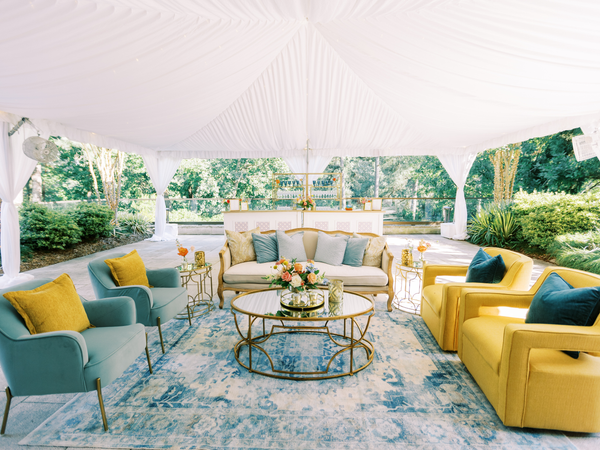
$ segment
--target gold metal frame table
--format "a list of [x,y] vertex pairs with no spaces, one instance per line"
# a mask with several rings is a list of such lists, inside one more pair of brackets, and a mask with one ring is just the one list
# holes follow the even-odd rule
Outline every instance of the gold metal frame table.
[[[375,313],[373,301],[365,296],[345,291],[343,301],[339,303],[329,303],[327,290],[323,291],[325,302],[319,309],[290,310],[281,305],[280,300],[281,289],[267,289],[247,292],[237,296],[230,302],[237,330],[241,338],[234,346],[234,355],[239,364],[251,372],[276,378],[299,380],[317,380],[352,375],[364,369],[374,360],[374,345],[365,338],[371,319]],[[301,334],[308,333],[326,335],[340,349],[332,354],[325,370],[297,372],[275,367],[273,359],[261,345],[273,336],[285,334]],[[333,361],[345,352],[349,352],[348,371],[329,373]],[[270,364],[271,372],[266,372],[253,365],[253,349],[262,352],[267,358]],[[366,362],[357,368],[354,363],[355,351],[361,349],[366,352]],[[331,332],[328,322],[343,320],[343,334]],[[245,333],[240,327],[245,315],[248,319],[248,327]],[[257,322],[260,331],[254,336],[253,325]],[[362,328],[357,320],[360,316],[365,320]],[[248,350],[245,357],[240,353],[243,348]],[[265,323],[271,322],[269,330]],[[262,327],[259,326],[262,318]]]
[[[190,317],[197,317],[206,314],[215,309],[213,301],[212,264],[207,262],[204,266],[200,267],[195,264],[189,264],[176,267],[180,274],[182,286],[187,289],[191,286],[195,286],[195,294],[188,293],[188,306],[190,313]],[[187,313],[182,313],[177,314],[176,318],[181,320],[188,319]]]
[[392,302],[392,306],[404,312],[416,315],[420,315],[423,266],[416,267],[403,265],[400,261],[395,263],[395,294]]

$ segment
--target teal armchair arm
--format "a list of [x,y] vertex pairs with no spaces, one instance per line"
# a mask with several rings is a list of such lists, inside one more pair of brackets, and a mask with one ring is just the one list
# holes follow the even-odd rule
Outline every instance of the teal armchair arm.
[[85,392],[84,367],[89,361],[88,351],[85,339],[81,334],[73,331],[62,331],[23,336],[16,339],[11,339],[0,330],[0,360],[3,368],[9,367],[12,369],[4,372],[13,395],[41,395],[74,392]]
[[92,301],[88,301],[81,297],[84,308],[91,324],[98,327],[124,326],[136,323],[136,308],[135,303],[131,297],[115,297]]
[[170,288],[181,287],[181,282],[180,275],[178,270],[174,268],[164,268],[162,269],[147,269],[146,272],[149,282],[150,286],[157,287],[163,287]]
[[102,298],[125,297],[129,297],[134,301],[136,310],[136,321],[139,323],[148,323],[150,316],[150,312],[153,305],[153,296],[149,287],[138,285],[132,286],[119,286],[107,289],[106,291],[107,295]]

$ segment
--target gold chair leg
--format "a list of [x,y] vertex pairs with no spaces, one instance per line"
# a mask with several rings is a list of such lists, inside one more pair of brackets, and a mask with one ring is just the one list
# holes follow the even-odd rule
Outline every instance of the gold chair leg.
[[163,339],[161,327],[161,322],[160,317],[157,317],[157,323],[159,334],[162,351],[163,355],[165,353],[165,349]]
[[146,345],[145,350],[147,358],[148,365],[150,373],[153,374],[153,371],[149,353],[148,346],[148,336],[146,332]]
[[0,433],[2,436],[5,432],[8,416],[12,398],[13,397],[11,392],[8,386],[7,386],[5,390],[7,399],[1,428]]
[[188,316],[189,326],[192,326],[191,317],[191,310],[189,304],[187,306],[186,304]]
[[99,403],[102,419],[105,432],[109,430],[104,406],[102,394],[101,389],[101,382],[100,378],[96,378],[96,385]]

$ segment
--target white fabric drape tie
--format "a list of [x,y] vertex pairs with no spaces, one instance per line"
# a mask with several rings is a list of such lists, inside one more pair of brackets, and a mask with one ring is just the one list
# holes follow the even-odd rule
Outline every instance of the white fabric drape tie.
[[464,187],[470,170],[476,158],[476,153],[461,155],[451,155],[439,156],[439,159],[451,178],[457,186],[454,214],[455,234],[452,238],[458,240],[465,240],[467,237],[467,221],[468,217],[465,197],[464,194]]
[[166,206],[164,198],[164,193],[177,170],[181,161],[179,158],[164,157],[142,156],[149,175],[157,194],[156,202],[155,221],[155,232],[153,236],[147,240],[154,241],[161,241],[172,240],[176,237],[166,232]]
[[[310,150],[308,156],[308,165],[307,160],[306,150],[303,150],[296,156],[283,157],[283,159],[293,173],[320,173],[325,170],[332,158],[331,156],[325,156],[316,154],[316,152]],[[308,181],[312,181],[312,179],[317,177],[311,176]]]
[[8,132],[14,125],[7,122],[0,122],[0,197],[2,201],[0,217],[1,217],[1,245],[2,266],[4,274],[0,279],[0,288],[5,288],[32,279],[32,275],[20,274],[20,235],[19,216],[14,202],[18,195],[25,185],[38,162],[29,158],[22,153],[22,143],[26,138],[36,134],[29,125],[22,126],[18,132],[9,137]]

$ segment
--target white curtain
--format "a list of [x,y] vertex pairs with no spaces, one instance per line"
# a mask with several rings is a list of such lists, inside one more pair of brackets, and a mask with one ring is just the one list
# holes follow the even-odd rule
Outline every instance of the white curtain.
[[0,196],[2,200],[1,211],[1,246],[2,266],[4,274],[0,279],[0,288],[5,288],[33,278],[33,276],[20,273],[20,234],[19,217],[14,202],[18,195],[25,185],[38,162],[29,158],[22,153],[22,143],[26,138],[36,134],[34,130],[28,125],[23,125],[18,132],[9,137],[8,132],[15,125],[5,122],[0,122]]
[[155,234],[148,240],[155,241],[160,241],[172,240],[177,237],[166,232],[166,207],[164,197],[164,193],[177,170],[182,159],[167,157],[162,157],[144,156],[143,158],[149,175],[157,194],[155,218]]
[[446,170],[457,187],[454,214],[455,234],[452,238],[458,240],[465,240],[467,237],[467,210],[464,192],[464,187],[470,170],[476,158],[476,153],[461,155],[451,155],[439,156],[439,159]]
[[308,157],[308,162],[307,159],[306,149],[298,152],[298,156],[291,156],[283,157],[283,159],[293,173],[320,173],[325,170],[332,158],[331,156],[319,155],[315,150],[309,150]]

